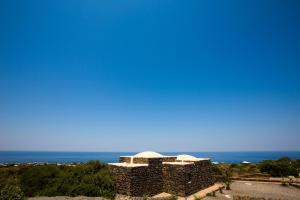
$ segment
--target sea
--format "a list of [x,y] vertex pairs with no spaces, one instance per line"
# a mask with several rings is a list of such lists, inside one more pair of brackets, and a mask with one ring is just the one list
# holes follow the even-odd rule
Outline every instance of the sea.
[[[0,151],[0,163],[4,164],[21,163],[45,162],[50,163],[59,163],[86,162],[92,160],[98,160],[105,163],[118,162],[119,156],[133,155],[138,152],[65,152],[43,151]],[[293,159],[300,159],[300,151],[248,151],[246,152],[160,152],[161,154],[166,155],[172,155],[187,154],[202,158],[210,158],[214,162],[235,163],[239,163],[245,161],[255,163],[259,162],[263,160],[274,160],[283,157],[287,156]]]

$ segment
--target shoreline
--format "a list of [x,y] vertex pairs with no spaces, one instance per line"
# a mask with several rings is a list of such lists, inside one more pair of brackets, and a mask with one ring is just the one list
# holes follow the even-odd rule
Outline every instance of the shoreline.
[[[0,151],[0,163],[5,164],[19,164],[36,163],[34,162],[43,163],[84,163],[90,160],[98,160],[104,163],[110,163],[117,162],[120,156],[124,156],[128,155],[128,152],[95,152],[51,151]],[[203,152],[167,152],[163,154],[171,156],[175,155],[186,154],[201,158],[210,158],[212,162],[223,163],[233,163],[237,164],[243,161],[247,161],[253,163],[258,163],[264,160],[274,160],[283,157],[287,156],[293,159],[300,159],[300,151],[226,151],[222,152],[218,151],[207,151]]]

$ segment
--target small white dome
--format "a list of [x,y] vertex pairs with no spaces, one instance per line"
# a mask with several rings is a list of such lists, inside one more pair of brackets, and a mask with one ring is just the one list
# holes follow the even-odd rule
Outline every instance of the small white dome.
[[190,155],[184,154],[180,155],[178,155],[177,158],[177,160],[182,161],[199,161],[200,159]]
[[162,157],[164,156],[156,152],[150,151],[143,151],[145,152],[136,153],[138,154],[134,155],[134,157],[137,157],[150,158]]

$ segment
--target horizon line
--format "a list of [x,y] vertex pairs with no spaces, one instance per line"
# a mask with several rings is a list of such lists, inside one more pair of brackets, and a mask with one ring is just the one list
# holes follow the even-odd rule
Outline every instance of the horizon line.
[[[0,150],[0,152],[55,152],[74,153],[129,153],[144,152],[142,151],[87,151],[69,150]],[[218,153],[222,152],[226,153],[237,152],[276,152],[300,152],[300,150],[227,150],[223,151],[156,151],[154,152],[167,153],[174,153],[178,152],[185,153],[214,153],[218,152]]]

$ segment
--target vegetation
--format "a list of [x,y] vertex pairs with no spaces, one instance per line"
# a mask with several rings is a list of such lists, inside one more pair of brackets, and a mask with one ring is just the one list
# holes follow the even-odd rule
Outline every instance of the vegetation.
[[18,175],[18,169],[11,167],[7,168],[0,168],[0,200],[23,200],[24,198],[24,194],[20,187]]
[[223,173],[224,169],[222,167],[220,163],[219,165],[213,164],[212,167],[212,172],[217,175],[223,175]]
[[288,184],[285,180],[282,180],[281,183],[281,185],[285,187],[289,185]]
[[291,159],[287,157],[283,157],[283,158],[274,161],[272,160],[268,160],[264,161],[259,164],[260,171],[263,172],[270,174],[271,176],[278,177],[293,176],[298,177],[300,172],[300,159],[296,160],[291,160]]
[[[16,167],[12,166],[0,167],[0,200],[22,200],[26,197],[39,196],[99,196],[113,199],[115,195],[114,192],[114,186],[113,177],[106,164],[101,163],[97,161],[91,161],[87,163],[73,166],[62,165],[60,166],[53,164],[40,166],[26,165],[21,165]],[[222,175],[225,185],[225,189],[230,190],[231,178],[234,177],[244,176],[260,174],[269,174],[275,177],[283,177],[292,176],[299,177],[300,169],[300,159],[296,160],[291,160],[288,156],[275,161],[269,160],[264,161],[258,164],[223,164],[213,165],[213,172],[218,175]],[[177,200],[177,196],[173,195],[168,199],[173,200]],[[195,200],[200,200],[201,198],[195,196]],[[148,199],[147,194],[142,199]],[[283,182],[282,185],[286,185],[289,183]]]
[[1,187],[0,194],[0,200],[24,200],[25,198],[24,194],[20,188],[20,187],[13,185],[5,185],[2,189]]
[[231,190],[230,184],[232,183],[229,182],[225,182],[226,188],[225,186],[226,190]]
[[[265,160],[260,163],[256,164],[227,164],[223,163],[215,165],[213,165],[212,169],[215,175],[222,175],[226,190],[231,190],[231,186],[230,188],[232,178],[235,177],[255,178],[260,177],[270,177],[268,176],[277,177],[286,177],[290,176],[299,177],[300,171],[300,159],[296,160],[293,160],[287,157],[284,157],[277,160]],[[287,186],[289,183],[283,180],[282,183],[283,186]],[[290,182],[294,182],[292,178],[290,178]]]
[[222,195],[223,193],[223,188],[221,187],[220,186],[219,191]]
[[226,176],[235,177],[247,175],[251,174],[255,174],[260,173],[260,171],[256,164],[230,164],[229,166],[225,167],[226,168],[222,171],[225,171],[226,174],[227,172]]
[[213,198],[214,197],[216,196],[216,192],[214,190],[212,193]]
[[142,199],[144,200],[148,200],[149,198],[149,194],[144,194]]
[[226,188],[225,186],[226,190],[231,190],[230,185],[232,181],[231,182],[231,178],[232,174],[231,176],[232,172],[231,174],[231,168],[226,170],[225,169],[224,176],[224,182],[226,186]]
[[178,196],[177,196],[173,194],[172,193],[171,198],[170,196],[168,200],[177,200],[178,198]]
[[[108,166],[97,161],[91,161],[87,163],[75,166],[61,166],[53,165],[21,167],[17,168],[13,167],[5,168],[0,168],[0,185],[1,197],[8,194],[14,190],[16,194],[20,194],[21,197],[26,196],[30,197],[35,196],[78,196],[82,195],[87,196],[100,196],[112,199],[114,197],[113,176],[106,167]],[[19,198],[11,198],[15,200]]]
[[264,176],[269,175],[273,177],[285,177],[290,176],[299,177],[300,169],[300,159],[296,160],[293,160],[287,157],[284,157],[277,160],[267,160],[260,162],[262,163],[254,164],[226,164],[222,163],[217,165],[213,165],[212,169],[214,173],[218,175],[222,175],[224,179],[224,181],[228,186],[230,183],[230,179],[233,177],[251,177]]
[[194,200],[202,200],[203,198],[199,196],[195,195],[194,196]]
[[214,197],[216,197],[216,195],[215,191],[212,192],[207,194],[207,196]]

